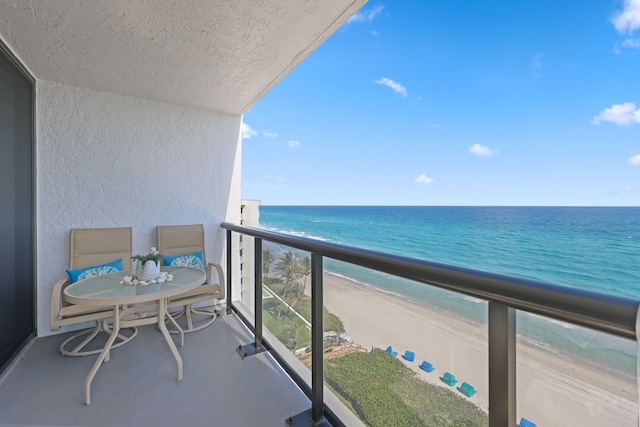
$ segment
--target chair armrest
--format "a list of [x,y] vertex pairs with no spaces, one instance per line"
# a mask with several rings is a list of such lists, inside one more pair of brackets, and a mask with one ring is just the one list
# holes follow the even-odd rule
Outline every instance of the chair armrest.
[[69,279],[61,279],[55,283],[52,292],[50,307],[50,331],[56,331],[60,329],[59,318],[59,313],[62,306],[62,291],[65,286],[69,284]]
[[219,264],[215,263],[207,263],[207,279],[209,284],[213,284],[211,277],[212,268],[216,268],[217,274],[219,281],[218,285],[220,290],[219,291],[219,295],[217,298],[224,301],[226,292],[226,283],[224,279],[224,274],[222,268]]

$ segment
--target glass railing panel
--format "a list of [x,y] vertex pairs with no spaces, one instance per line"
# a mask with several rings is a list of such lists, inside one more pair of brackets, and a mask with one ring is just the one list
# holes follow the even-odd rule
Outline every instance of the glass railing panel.
[[310,254],[284,245],[275,244],[267,241],[263,241],[262,261],[263,283],[262,316],[264,337],[281,358],[298,374],[299,379],[305,383],[311,388],[311,377],[309,368],[312,360],[311,337],[311,271]]
[[310,254],[280,245],[265,242],[263,250],[263,319],[264,327],[272,334],[293,354],[299,354],[304,353],[306,349],[310,350],[311,338],[311,322],[310,297],[311,279]]
[[242,235],[240,240],[238,233],[234,233],[238,257],[233,266],[234,272],[232,279],[233,299],[233,303],[236,307],[244,316],[251,325],[254,326],[255,312],[255,263],[254,258],[255,238],[246,235]]
[[324,287],[324,304],[333,324],[334,333],[326,335],[324,352],[325,383],[367,426],[488,426],[487,303],[478,300],[356,266],[331,260],[325,260]]
[[540,426],[623,426],[636,427],[638,422],[637,363],[637,347],[635,342],[569,324],[522,312],[517,312],[517,375],[517,422],[521,424],[523,418]]

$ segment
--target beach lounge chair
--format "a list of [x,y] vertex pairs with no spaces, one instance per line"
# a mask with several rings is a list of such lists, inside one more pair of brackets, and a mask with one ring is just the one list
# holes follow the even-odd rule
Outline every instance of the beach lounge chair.
[[396,357],[398,353],[396,352],[398,351],[393,351],[392,346],[388,346],[386,350],[386,352],[394,357]]
[[471,398],[476,392],[473,386],[464,381],[458,389],[459,391],[467,397]]
[[432,364],[426,361],[423,361],[419,367],[423,370],[429,373],[433,372],[435,369]]
[[402,357],[406,360],[410,362],[413,362],[415,358],[415,353],[411,351],[406,350]]
[[454,387],[457,382],[457,381],[454,375],[448,372],[444,372],[446,373],[441,378],[442,381],[448,385]]
[[537,427],[537,424],[536,424],[529,420],[525,418],[521,418],[521,420],[519,424],[519,427]]

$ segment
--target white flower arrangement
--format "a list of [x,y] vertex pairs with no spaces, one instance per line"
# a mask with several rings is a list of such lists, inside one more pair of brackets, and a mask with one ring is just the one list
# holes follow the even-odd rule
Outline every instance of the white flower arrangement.
[[157,265],[164,257],[164,255],[159,252],[155,247],[151,247],[149,253],[136,255],[132,256],[132,260],[136,260],[142,263],[143,264],[147,261],[151,260],[155,262]]

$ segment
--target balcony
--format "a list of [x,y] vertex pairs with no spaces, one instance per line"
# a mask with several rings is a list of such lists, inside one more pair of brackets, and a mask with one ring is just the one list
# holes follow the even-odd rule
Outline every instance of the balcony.
[[[384,336],[385,316],[403,317],[407,326],[420,320],[415,311],[389,297],[377,310],[360,319],[350,319],[347,330],[355,335],[374,337],[362,347],[370,354],[417,372],[417,378],[446,390],[454,402],[468,401],[488,414],[486,421],[489,426],[514,426],[530,418],[542,425],[636,425],[638,409],[636,373],[625,379],[604,369],[589,373],[567,359],[546,357],[547,366],[531,363],[531,355],[538,350],[522,345],[521,337],[531,331],[520,327],[517,312],[528,312],[572,327],[564,337],[572,342],[586,330],[594,340],[621,343],[635,351],[638,301],[581,291],[425,262],[263,230],[225,223],[221,227],[227,230],[227,250],[228,292],[227,307],[220,306],[221,317],[209,328],[187,336],[181,352],[184,363],[184,380],[176,382],[174,362],[161,335],[152,327],[142,328],[134,341],[112,352],[111,360],[101,368],[93,384],[91,406],[82,404],[82,383],[95,358],[91,357],[73,358],[60,356],[56,350],[64,336],[45,337],[33,342],[4,377],[0,393],[0,424],[71,425],[254,425],[283,426],[290,417],[293,425],[362,425],[349,406],[363,418],[362,409],[347,397],[337,397],[338,381],[328,381],[336,361],[327,357],[327,338],[322,335],[323,305],[330,310],[339,308],[335,298],[324,286],[323,260],[333,259],[410,279],[423,286],[446,289],[489,302],[478,305],[488,312],[488,323],[473,326],[482,339],[470,344],[465,339],[463,322],[444,316],[421,325],[425,338],[436,331],[442,339],[426,342],[420,337],[406,342],[399,330],[395,342],[377,341],[376,336]],[[300,361],[265,324],[267,301],[274,296],[271,289],[263,287],[262,254],[263,240],[310,253],[311,363]],[[243,283],[241,294],[231,292],[240,270],[236,264],[241,234],[244,255],[252,260],[255,283]],[[437,371],[429,373],[417,367],[432,347],[444,347],[446,359],[431,359]],[[365,290],[358,297],[342,292],[343,306],[365,304],[377,291]],[[383,348],[388,343],[401,353],[396,356],[370,351],[374,347]],[[447,372],[458,378],[454,388],[442,384]],[[416,407],[425,406],[426,396],[411,396]],[[313,357],[315,348],[324,348],[325,357]],[[566,411],[549,413],[560,401]],[[415,350],[415,360],[410,360],[405,350]],[[364,381],[365,372],[352,380]],[[391,387],[401,387],[400,380]]]
[[[323,2],[285,0],[261,2],[192,0],[179,9],[170,1],[139,5],[108,0],[96,5],[68,0],[19,2],[0,0],[0,50],[25,83],[25,135],[14,144],[32,149],[23,153],[15,186],[4,199],[25,202],[11,210],[22,222],[14,237],[3,242],[18,256],[7,261],[15,276],[15,302],[11,276],[0,298],[22,313],[25,321],[15,322],[12,311],[3,310],[6,336],[16,349],[33,336],[39,337],[3,376],[0,391],[0,423],[84,425],[157,424],[282,425],[286,418],[305,412],[305,420],[327,417],[332,424],[358,425],[357,420],[323,380],[329,366],[312,359],[309,370],[262,322],[266,319],[261,301],[271,295],[261,285],[259,251],[255,260],[246,246],[242,265],[232,238],[225,258],[225,228],[247,241],[271,241],[308,253],[314,258],[312,340],[316,350],[324,345],[320,322],[322,303],[336,310],[335,300],[323,291],[322,262],[333,259],[406,278],[420,285],[464,294],[490,321],[477,326],[479,340],[471,353],[456,340],[363,339],[358,331],[385,330],[385,317],[407,315],[405,324],[411,324],[411,313],[388,297],[371,316],[355,319],[347,327],[366,349],[391,345],[401,352],[396,360],[411,369],[424,360],[434,363],[436,375],[415,371],[442,388],[439,376],[451,371],[460,381],[451,391],[459,398],[461,381],[477,388],[470,401],[489,412],[490,426],[512,425],[535,409],[539,425],[635,425],[637,421],[637,302],[473,272],[294,238],[221,223],[240,223],[242,115],[366,3],[362,0]],[[230,314],[205,331],[187,337],[184,349],[185,380],[176,383],[173,362],[158,333],[149,327],[133,343],[115,351],[94,382],[94,401],[89,407],[81,404],[82,385],[93,358],[62,358],[56,351],[64,336],[53,336],[48,324],[50,289],[68,265],[68,232],[71,227],[134,227],[134,254],[153,246],[155,225],[205,223],[207,250],[215,262],[227,263]],[[589,365],[596,380],[587,379],[568,362],[563,372],[534,369],[522,362],[534,349],[521,346],[518,339],[529,332],[520,315],[525,312],[560,322],[558,337],[570,336],[577,352],[595,342],[624,343],[634,372],[621,380],[596,363]],[[556,397],[547,379],[554,374],[566,404],[559,415],[545,410]],[[357,305],[374,294],[368,291],[357,299],[338,302]],[[236,350],[238,346],[259,351],[243,359]],[[437,345],[448,350],[443,356],[432,356],[428,349]],[[416,351],[414,363],[400,357],[405,350]],[[240,284],[240,272],[256,278]],[[13,347],[0,362],[13,359]]]

